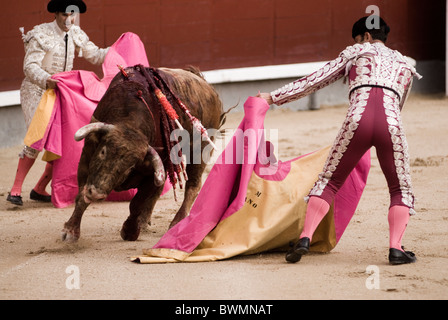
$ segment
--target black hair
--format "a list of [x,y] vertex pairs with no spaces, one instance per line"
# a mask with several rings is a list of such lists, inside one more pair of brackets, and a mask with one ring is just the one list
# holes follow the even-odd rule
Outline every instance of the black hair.
[[[367,16],[360,19],[353,25],[352,32],[352,39],[359,35],[363,36],[367,32],[371,34],[373,40],[379,40],[385,43],[387,41],[388,35],[390,31],[390,28],[382,18],[378,16]],[[371,22],[366,19],[370,19],[369,18],[373,21],[380,21],[379,28],[375,28],[374,24],[370,27]]]

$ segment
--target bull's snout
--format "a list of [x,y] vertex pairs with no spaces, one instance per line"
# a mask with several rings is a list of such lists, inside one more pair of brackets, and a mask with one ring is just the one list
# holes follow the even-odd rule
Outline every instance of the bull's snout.
[[102,191],[98,189],[93,185],[88,185],[90,186],[85,186],[83,192],[84,200],[86,203],[90,203],[96,201],[104,200],[107,196],[107,194]]

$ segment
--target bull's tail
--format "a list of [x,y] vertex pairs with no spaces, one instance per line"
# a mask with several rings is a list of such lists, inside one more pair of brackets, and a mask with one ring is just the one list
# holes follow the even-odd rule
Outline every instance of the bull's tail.
[[[191,65],[189,65],[184,68],[184,70],[185,70],[192,73],[206,81],[206,80],[204,76],[198,67]],[[219,125],[217,129],[220,129],[225,123],[227,114],[239,105],[239,101],[237,104],[231,107],[220,115],[220,120]],[[225,129],[220,132],[224,134]]]
[[[235,108],[239,105],[239,101],[237,104],[231,107],[226,111],[221,114],[220,116],[220,120],[218,128],[219,129],[224,125],[227,119],[226,120],[228,112],[229,113]],[[223,133],[222,131],[221,133]]]

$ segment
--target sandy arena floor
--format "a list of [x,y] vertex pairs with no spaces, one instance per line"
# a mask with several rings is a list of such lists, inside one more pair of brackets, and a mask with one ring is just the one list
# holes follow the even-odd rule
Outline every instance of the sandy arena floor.
[[[142,250],[151,247],[164,234],[180,203],[175,203],[171,191],[160,199],[153,215],[152,224],[135,243],[121,241],[119,231],[128,214],[128,203],[95,203],[88,208],[84,216],[80,241],[75,244],[67,244],[60,241],[60,232],[64,223],[72,215],[73,207],[58,210],[50,204],[37,203],[29,199],[29,194],[45,165],[39,159],[24,184],[24,207],[16,207],[5,201],[13,182],[20,146],[0,150],[0,299],[448,299],[448,138],[448,100],[444,98],[412,96],[402,113],[411,153],[413,186],[417,197],[416,210],[418,214],[411,219],[403,241],[407,249],[414,251],[419,259],[415,265],[390,266],[387,259],[388,249],[388,226],[387,222],[388,190],[374,151],[368,183],[356,213],[337,247],[329,254],[312,254],[303,258],[299,264],[287,264],[282,253],[270,253],[234,258],[226,261],[186,264],[141,265],[130,262],[129,257],[141,254]],[[264,125],[269,129],[279,129],[278,158],[285,160],[310,152],[332,143],[344,118],[347,106],[341,106],[312,111],[294,112],[278,109],[269,111]],[[375,267],[379,288],[368,289],[371,277],[366,271],[370,265]],[[231,113],[225,128],[236,128],[242,118],[242,113]],[[74,270],[79,272],[79,289],[69,290]]]

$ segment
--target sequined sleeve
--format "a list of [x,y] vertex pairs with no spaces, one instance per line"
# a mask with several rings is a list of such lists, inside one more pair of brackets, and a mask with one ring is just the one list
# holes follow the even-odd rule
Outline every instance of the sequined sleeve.
[[405,89],[403,96],[400,101],[399,107],[400,111],[403,109],[405,102],[406,102],[409,95],[411,91],[413,83],[413,79],[411,78],[409,82],[409,83]]
[[79,56],[84,58],[91,63],[97,65],[102,64],[109,49],[110,48],[100,48],[93,43],[89,38],[86,33],[79,28],[74,29],[74,34],[73,36]]
[[46,88],[46,80],[52,76],[42,68],[42,62],[46,54],[43,48],[35,38],[31,38],[28,43],[26,49],[24,61],[24,65],[23,69],[26,77],[33,83],[44,89]]
[[348,61],[342,54],[338,58],[329,62],[324,66],[315,72],[307,76],[297,80],[281,88],[271,92],[272,99],[275,104],[280,105],[297,100],[314,92],[336,81],[344,76],[345,72],[345,68]]

